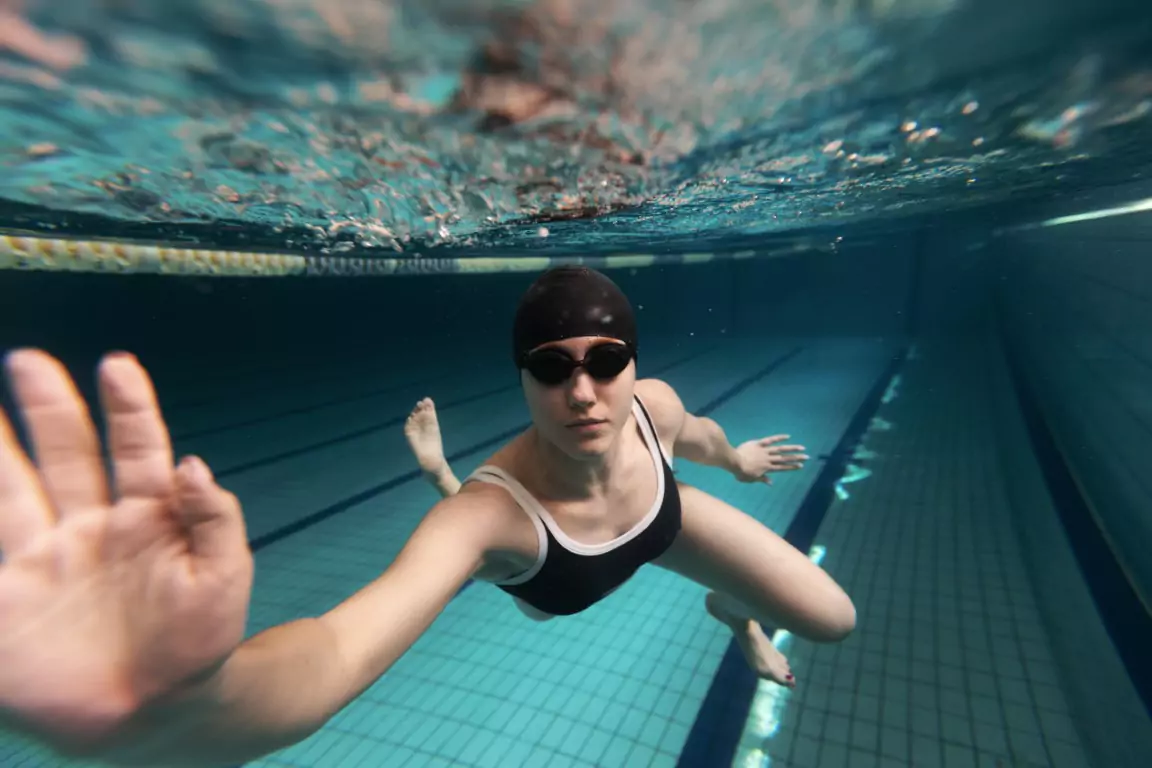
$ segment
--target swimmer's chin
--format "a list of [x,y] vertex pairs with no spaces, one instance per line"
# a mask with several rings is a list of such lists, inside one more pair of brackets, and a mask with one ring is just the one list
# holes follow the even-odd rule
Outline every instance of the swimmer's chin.
[[609,453],[614,441],[614,436],[609,427],[605,425],[599,432],[584,434],[574,431],[566,442],[568,447],[566,452],[574,458],[588,460],[597,459]]

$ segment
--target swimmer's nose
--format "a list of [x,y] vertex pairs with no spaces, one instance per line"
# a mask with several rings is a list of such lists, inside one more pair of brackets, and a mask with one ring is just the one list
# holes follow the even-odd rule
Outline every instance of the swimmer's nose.
[[596,400],[596,393],[592,378],[581,369],[574,372],[568,384],[568,397],[571,407],[583,410],[594,404]]

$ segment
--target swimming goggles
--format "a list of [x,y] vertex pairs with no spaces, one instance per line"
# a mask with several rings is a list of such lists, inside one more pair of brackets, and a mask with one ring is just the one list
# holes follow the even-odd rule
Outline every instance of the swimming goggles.
[[555,386],[566,382],[575,370],[582,367],[596,381],[609,381],[617,377],[635,357],[635,351],[628,344],[608,343],[594,346],[589,349],[583,360],[577,361],[563,351],[555,348],[539,349],[526,354],[521,358],[520,367],[526,370],[540,383],[549,386]]

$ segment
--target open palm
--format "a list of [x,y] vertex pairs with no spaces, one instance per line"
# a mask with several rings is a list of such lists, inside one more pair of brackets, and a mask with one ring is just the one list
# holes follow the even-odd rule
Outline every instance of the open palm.
[[133,357],[120,354],[102,360],[99,381],[113,479],[107,478],[98,435],[83,401],[63,366],[45,353],[30,350],[11,353],[7,364],[11,387],[35,452],[36,465],[25,455],[7,418],[0,412],[0,676],[0,719],[59,746],[83,745],[104,740],[141,706],[158,696],[172,694],[217,669],[243,638],[253,572],[239,502],[216,484],[202,460],[189,458],[175,467],[169,437],[148,375]]
[[763,482],[771,485],[769,473],[800,470],[809,456],[804,453],[804,446],[798,445],[780,444],[785,440],[789,439],[790,435],[775,435],[759,439],[747,441],[738,447],[739,464],[738,479],[744,482]]

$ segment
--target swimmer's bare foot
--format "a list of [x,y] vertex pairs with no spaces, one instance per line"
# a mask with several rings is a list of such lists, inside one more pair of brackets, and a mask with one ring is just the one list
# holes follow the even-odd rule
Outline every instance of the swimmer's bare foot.
[[758,622],[734,612],[734,605],[728,605],[731,601],[715,592],[707,594],[706,606],[709,613],[714,617],[731,628],[738,644],[744,654],[749,665],[760,677],[794,689],[796,682],[786,658],[772,643],[766,635]]
[[450,469],[444,454],[440,429],[434,403],[430,398],[425,398],[418,402],[406,421],[404,429],[405,436],[426,479],[435,486],[442,496],[447,497],[455,494],[459,489],[461,484]]

